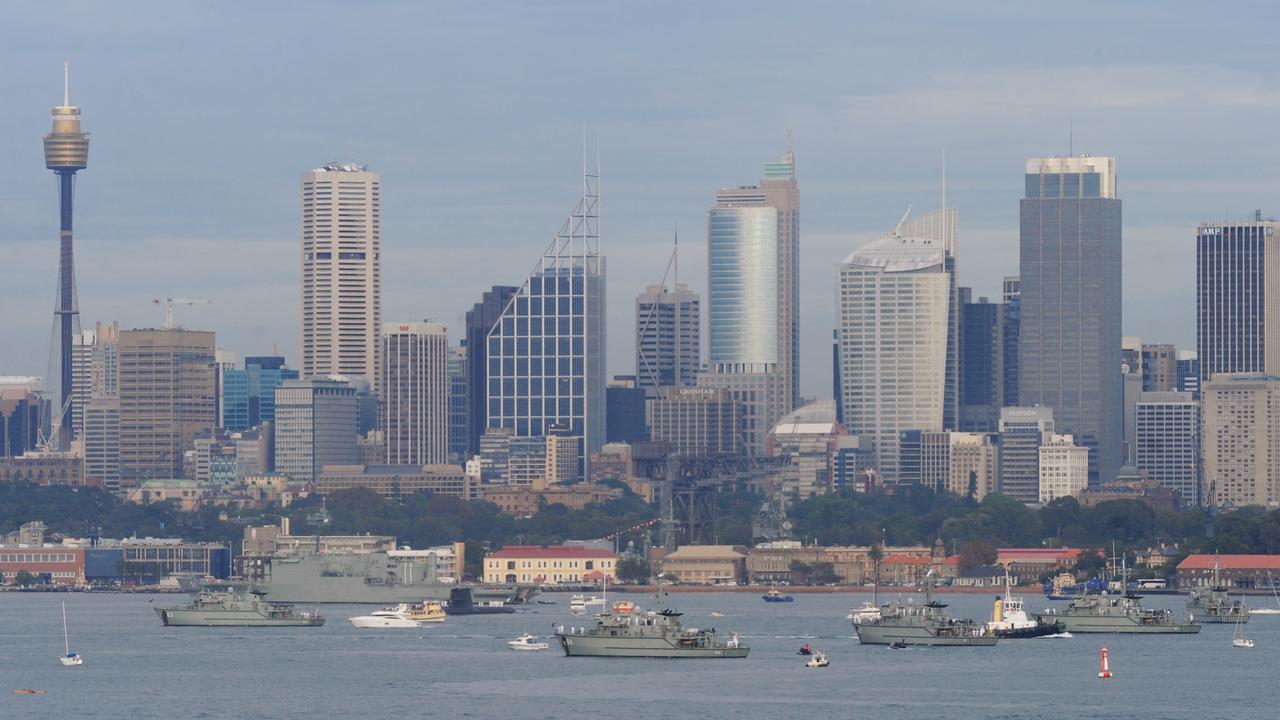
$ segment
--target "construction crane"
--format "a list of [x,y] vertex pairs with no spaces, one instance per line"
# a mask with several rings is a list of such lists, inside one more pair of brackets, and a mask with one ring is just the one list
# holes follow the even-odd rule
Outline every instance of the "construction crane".
[[190,299],[166,297],[167,298],[153,298],[152,303],[158,305],[163,305],[165,309],[164,323],[161,329],[168,330],[179,329],[175,322],[174,311],[174,305],[184,305],[191,306],[197,304],[211,304],[211,301],[203,299]]

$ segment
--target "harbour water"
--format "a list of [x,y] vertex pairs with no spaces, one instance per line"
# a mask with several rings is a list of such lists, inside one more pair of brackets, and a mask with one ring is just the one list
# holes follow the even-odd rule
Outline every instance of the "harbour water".
[[[463,616],[416,630],[362,630],[351,627],[346,617],[369,611],[369,606],[321,606],[329,622],[320,628],[167,628],[159,625],[153,607],[180,604],[186,596],[4,593],[0,595],[0,717],[191,718],[489,718],[513,720],[583,716],[606,718],[694,717],[748,720],[863,718],[1016,718],[1061,720],[1065,717],[1205,720],[1270,715],[1280,703],[1280,617],[1253,616],[1245,629],[1258,645],[1250,650],[1231,648],[1232,625],[1208,625],[1196,636],[1076,636],[1070,639],[1003,640],[995,648],[917,648],[898,650],[859,645],[845,615],[868,596],[857,594],[798,594],[794,603],[764,603],[756,593],[670,593],[666,605],[684,613],[685,625],[738,632],[753,651],[741,660],[567,659],[557,650],[515,653],[504,644],[524,631],[545,636],[557,625],[588,626],[592,618],[569,615],[567,594],[540,595],[556,605],[532,605],[513,615]],[[953,616],[989,620],[993,594],[938,594]],[[60,602],[66,600],[72,647],[86,658],[83,668],[63,669]],[[832,663],[825,669],[806,669],[796,650],[805,643],[825,652]],[[1104,641],[1110,650],[1114,679],[1098,680],[1098,652]],[[1183,611],[1183,596],[1146,597],[1147,605]],[[1028,594],[1028,611],[1066,605]],[[653,596],[610,593],[610,599],[626,598],[652,609]],[[43,688],[45,696],[13,695],[16,688]]]

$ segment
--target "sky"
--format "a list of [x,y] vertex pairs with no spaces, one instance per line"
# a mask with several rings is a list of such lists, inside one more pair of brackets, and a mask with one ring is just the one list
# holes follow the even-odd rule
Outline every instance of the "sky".
[[71,60],[71,97],[91,138],[89,167],[78,175],[75,226],[77,283],[82,325],[117,319],[123,328],[160,326],[164,313],[152,297],[203,298],[212,304],[176,309],[181,325],[216,331],[219,346],[241,357],[278,351],[298,366],[300,174],[329,161],[357,161],[382,174],[384,321],[438,319],[460,338],[465,312],[491,284],[520,284],[579,197],[583,127],[599,139],[602,176],[601,248],[608,263],[608,363],[610,374],[633,374],[634,297],[663,276],[674,228],[681,234],[680,280],[706,295],[706,216],[717,188],[754,183],[793,133],[801,195],[801,391],[829,398],[834,266],[848,253],[892,228],[909,205],[919,214],[941,205],[944,156],[949,206],[959,208],[958,282],[998,299],[1001,276],[1017,273],[1017,218],[1026,158],[1073,152],[1116,156],[1124,212],[1124,334],[1194,349],[1194,227],[1200,221],[1278,214],[1280,86],[1272,41],[1245,28],[1274,26],[1280,10],[1264,3],[1211,7],[1199,2],[1078,2],[1042,10],[1039,3],[681,2],[451,2],[107,3],[43,1],[7,5],[0,66],[0,375],[47,374],[57,260],[57,198],[54,174],[44,169],[40,139],[61,96],[62,61]]

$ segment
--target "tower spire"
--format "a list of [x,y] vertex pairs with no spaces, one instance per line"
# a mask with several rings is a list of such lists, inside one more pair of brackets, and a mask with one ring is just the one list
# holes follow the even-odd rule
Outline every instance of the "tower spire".
[[69,60],[64,60],[64,98],[62,106],[65,107],[70,107],[69,98]]

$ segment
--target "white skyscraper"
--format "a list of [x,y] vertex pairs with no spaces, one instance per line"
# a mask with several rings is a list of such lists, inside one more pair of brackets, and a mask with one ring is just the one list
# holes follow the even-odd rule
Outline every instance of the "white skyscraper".
[[359,165],[331,164],[302,175],[301,317],[302,378],[334,374],[365,377],[377,391],[381,348],[380,177]]
[[942,222],[942,213],[930,214],[909,224],[901,223],[892,233],[855,251],[839,266],[837,284],[838,332],[842,416],[848,432],[873,440],[877,467],[885,482],[897,483],[899,472],[899,433],[906,430],[943,431],[946,406],[952,281],[948,266],[946,243],[940,228],[954,228],[954,211],[948,211],[949,223]]
[[382,384],[380,392],[380,409],[387,452],[386,463],[414,465],[442,464],[447,461],[449,414],[448,379],[449,348],[446,327],[440,323],[417,323],[384,324]]

